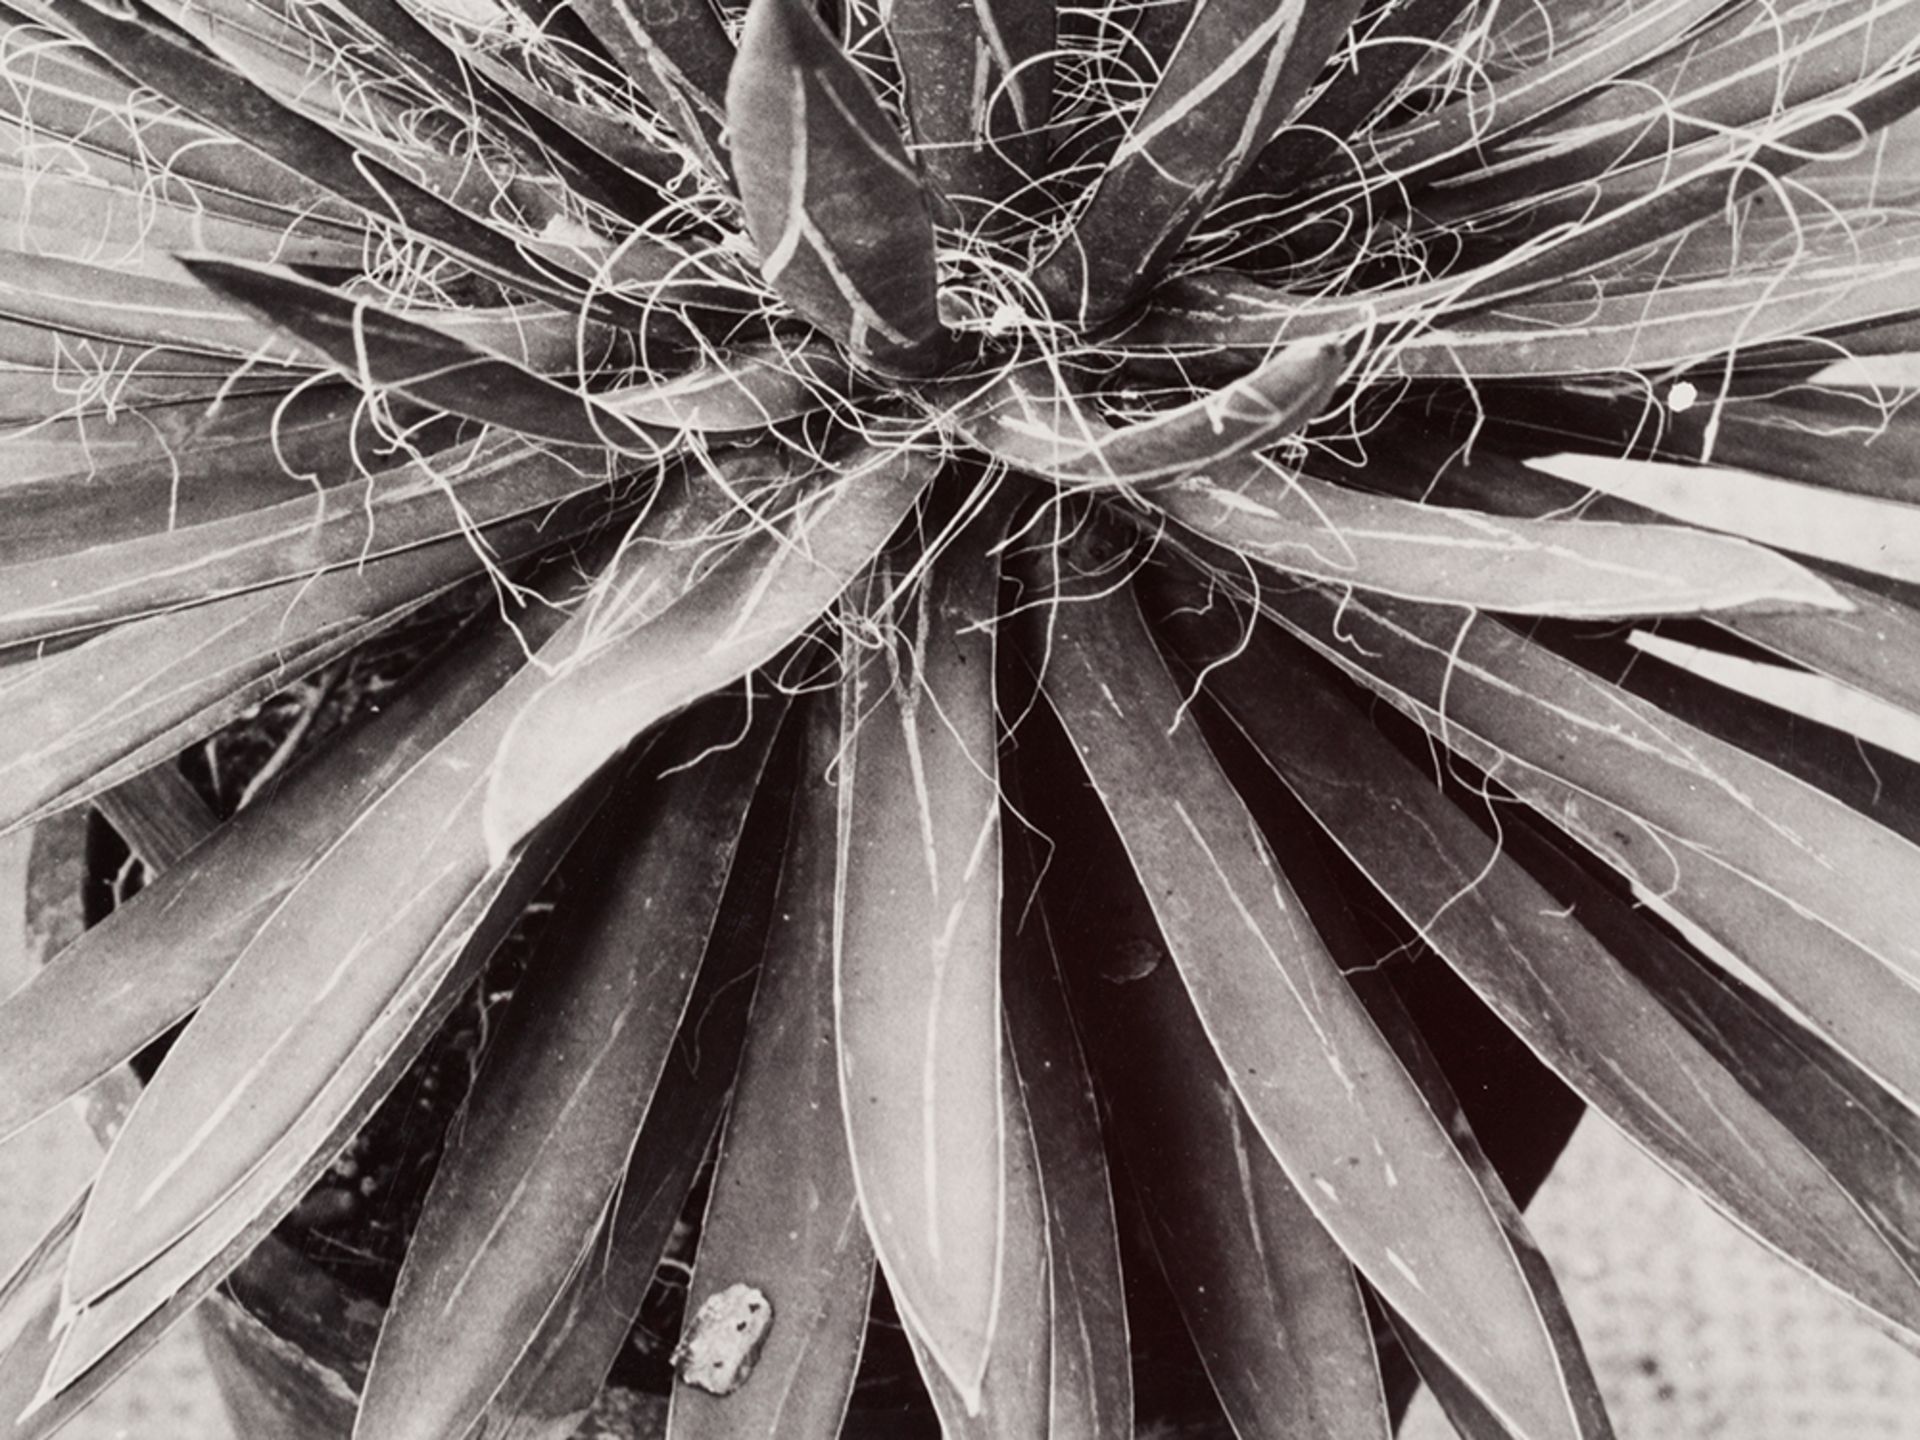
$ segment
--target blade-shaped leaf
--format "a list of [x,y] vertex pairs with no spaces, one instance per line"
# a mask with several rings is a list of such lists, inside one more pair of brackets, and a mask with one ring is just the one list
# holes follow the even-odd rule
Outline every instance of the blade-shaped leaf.
[[519,517],[547,518],[561,506],[636,498],[609,468],[606,457],[589,452],[555,453],[502,433],[362,480],[316,491],[301,485],[295,498],[203,525],[180,527],[0,569],[0,646],[13,646],[99,628],[103,625],[305,578],[451,540],[473,547],[475,569],[490,532]]
[[764,278],[801,314],[850,347],[856,358],[889,370],[918,373],[940,362],[947,339],[936,310],[933,233],[927,199],[905,147],[860,74],[803,0],[753,0],[727,88],[732,166],[740,188],[748,231],[758,251]]
[[[1568,433],[1591,437],[1600,449],[1616,454],[1640,454],[1680,461],[1704,461],[1896,501],[1919,500],[1920,413],[1904,406],[1888,411],[1882,394],[1870,389],[1821,385],[1750,397],[1732,394],[1676,412],[1670,406],[1657,435],[1636,435],[1645,412],[1638,402],[1628,406],[1587,401],[1558,416],[1558,436],[1545,439],[1533,425],[1515,429],[1524,438],[1511,447],[1521,453],[1538,453],[1564,443]],[[1852,436],[1867,442],[1847,445],[1848,464],[1833,465],[1834,447]]]
[[[485,816],[489,845],[502,855],[551,809],[645,726],[768,661],[820,617],[852,577],[883,545],[930,479],[933,463],[922,455],[863,446],[839,457],[829,473],[812,475],[813,487],[789,495],[791,508],[736,542],[680,594],[642,569],[634,574],[658,596],[658,609],[620,630],[601,637],[602,616],[587,614],[555,641],[565,659],[555,671],[514,696],[519,711],[494,760]],[[682,582],[700,557],[688,545]]]
[[1580,869],[1546,834],[1544,821],[1524,814],[1503,817],[1502,843],[1613,955],[1667,1005],[1711,1053],[1813,1153],[1901,1254],[1910,1270],[1920,1275],[1920,1119],[1859,1067],[1758,992],[1695,958],[1627,902]]
[[1073,229],[1038,269],[1036,280],[1056,311],[1092,325],[1110,319],[1131,301],[1198,224],[1216,199],[1248,166],[1282,118],[1293,108],[1359,7],[1349,0],[1311,5],[1304,0],[1200,0],[1152,95],[1112,157]]
[[[1500,1219],[1551,1338],[1576,1429],[1583,1440],[1613,1440],[1613,1425],[1561,1289],[1513,1197],[1481,1146],[1422,1030],[1383,970],[1379,947],[1369,948],[1346,903],[1326,888],[1330,878],[1318,858],[1295,849],[1288,872],[1306,892],[1313,917],[1382,1033],[1446,1130]],[[1464,1440],[1523,1440],[1404,1318],[1388,1308],[1388,1320],[1413,1365]]]
[[1178,279],[1162,287],[1151,310],[1128,333],[1129,342],[1151,351],[1198,352],[1217,370],[1241,370],[1282,342],[1342,334],[1392,321],[1430,323],[1440,314],[1489,306],[1560,284],[1685,233],[1802,165],[1856,145],[1860,136],[1892,123],[1920,104],[1920,70],[1904,63],[1818,106],[1782,112],[1769,122],[1680,148],[1613,176],[1563,206],[1565,213],[1540,214],[1541,233],[1524,243],[1499,245],[1487,259],[1452,274],[1364,294],[1296,295],[1240,277],[1216,273]]
[[1671,527],[1624,525],[1597,521],[1511,518],[1369,494],[1255,461],[1243,463],[1215,479],[1199,476],[1152,494],[1149,500],[1196,534],[1276,569],[1411,599],[1536,614],[1591,617],[1806,605],[1840,610],[1845,603],[1825,580],[1784,557],[1740,540]]
[[469,1440],[549,1440],[572,1435],[623,1348],[719,1126],[738,1067],[756,991],[755,976],[769,936],[782,855],[789,836],[795,792],[784,771],[792,756],[776,764],[755,803],[720,910],[720,923],[685,1011],[700,1023],[680,1028],[602,1230],[580,1255],[572,1276]]
[[695,1316],[709,1299],[746,1285],[772,1308],[772,1324],[748,1370],[734,1370],[735,1352],[718,1345],[721,1378],[695,1372],[707,1350],[689,1350],[670,1404],[667,1440],[835,1440],[851,1396],[872,1286],[873,1260],[847,1155],[833,1032],[832,944],[838,798],[831,770],[839,745],[838,717],[826,696],[809,703],[796,812],[754,1007],[753,1022],[723,1137],[688,1293],[688,1313]]
[[702,760],[716,738],[741,733],[742,705],[724,698],[687,713],[640,762],[657,780],[646,790],[621,796],[579,841],[578,862],[564,869],[569,902],[535,965],[542,979],[527,982],[465,1108],[455,1139],[438,1169],[407,1253],[362,1399],[356,1433],[388,1440],[464,1434],[480,1417],[556,1298],[609,1202],[678,1030],[707,946],[749,805],[785,707],[762,701],[745,736]]
[[538,605],[515,622],[464,635],[457,650],[441,657],[430,676],[383,703],[380,716],[336,741],[276,788],[270,804],[245,807],[186,865],[152,881],[0,1004],[0,1136],[12,1133],[127,1059],[201,1002],[269,917],[280,898],[303,877],[359,814],[488,697],[524,662],[526,644],[538,644],[560,622],[558,608]]
[[1709,135],[1760,123],[1788,107],[1807,106],[1896,62],[1915,40],[1915,17],[1905,7],[1887,0],[1845,0],[1841,3],[1789,7],[1774,24],[1753,27],[1737,8],[1671,57],[1554,115],[1547,123],[1502,145],[1496,140],[1481,168],[1443,184],[1436,215],[1454,223],[1504,206],[1523,211],[1529,199],[1594,179],[1613,169]]
[[473,50],[449,46],[423,21],[432,18],[432,11],[417,18],[407,7],[378,0],[341,0],[332,8],[350,13],[379,48],[402,66],[412,80],[431,93],[441,108],[462,114],[479,104],[498,143],[511,148],[518,166],[543,177],[550,171],[570,188],[614,210],[635,225],[644,225],[651,216],[627,174],[517,89],[497,83],[499,70],[477,65]]
[[1054,6],[1034,0],[897,0],[886,13],[888,34],[905,82],[908,113],[919,158],[943,198],[957,207],[962,221],[996,230],[1023,207],[1047,158],[1055,21]]
[[[394,449],[361,423],[361,398],[347,386],[317,384],[287,394],[237,398],[206,407],[191,405],[132,408],[112,416],[85,415],[46,425],[30,436],[15,433],[5,437],[12,481],[4,489],[9,528],[0,541],[0,562],[9,566],[229,519],[294,498],[315,502],[315,493],[361,477],[363,464],[383,470],[397,458]],[[409,444],[423,459],[446,448],[449,426],[429,424],[409,433]]]
[[211,288],[234,299],[331,359],[344,373],[371,387],[391,388],[420,403],[538,438],[570,445],[623,448],[658,457],[670,438],[600,407],[582,390],[535,374],[518,363],[344,293],[279,270],[197,258],[187,262],[193,273]]
[[[1078,590],[1051,615],[1052,653],[1043,673],[1045,694],[1067,729],[1126,847],[1161,933],[1235,1094],[1292,1185],[1361,1273],[1438,1348],[1490,1406],[1526,1435],[1573,1436],[1553,1350],[1514,1254],[1484,1195],[1292,901],[1237,796],[1191,725],[1179,725],[1183,698],[1155,650],[1130,593],[1083,599]],[[1085,539],[1067,559],[1087,574],[1112,557],[1090,553]],[[1124,675],[1125,698],[1111,685]]]
[[1748,472],[1672,463],[1563,454],[1531,459],[1527,464],[1545,473],[1683,521],[1906,581],[1920,580],[1920,508]]
[[[73,649],[15,668],[0,686],[13,721],[0,741],[0,826],[14,827],[90,797],[211,733],[267,696],[475,574],[484,562],[467,539],[461,536],[373,562],[121,626]],[[505,565],[576,532],[583,517],[576,514],[510,522],[491,533],[493,563]],[[607,513],[597,497],[590,508],[594,519]]]
[[1322,171],[1351,155],[1346,143],[1392,95],[1400,82],[1426,58],[1426,45],[1444,34],[1467,6],[1467,0],[1401,0],[1370,15],[1364,8],[1353,30],[1351,51],[1340,58],[1344,70],[1337,83],[1325,86],[1293,123],[1283,128],[1243,176],[1238,188],[1245,193],[1289,198],[1304,192]]
[[1851,255],[1804,235],[1808,250],[1786,264],[1755,266],[1721,277],[1653,284],[1602,284],[1571,296],[1555,291],[1494,308],[1418,336],[1395,354],[1396,367],[1408,374],[1498,379],[1660,368],[1695,361],[1740,346],[1750,346],[1908,312],[1920,303],[1920,267],[1911,258],[1862,256],[1857,237],[1845,236]]
[[678,137],[716,177],[725,177],[721,136],[726,117],[726,88],[735,53],[714,7],[705,1],[667,6],[642,0],[575,0],[572,9],[670,124]]
[[[1263,597],[1269,611],[1309,644],[1382,694],[1635,882],[1641,901],[1709,938],[1715,953],[1757,974],[1806,1021],[1910,1104],[1920,1108],[1920,1073],[1908,1038],[1920,1020],[1909,909],[1917,889],[1901,880],[1917,863],[1912,845],[1809,786],[1619,690],[1496,624],[1402,605],[1301,591]],[[1871,888],[1854,883],[1863,873],[1880,877]]]
[[1724,6],[1724,0],[1659,0],[1631,11],[1577,43],[1557,47],[1543,61],[1497,83],[1486,92],[1474,94],[1375,138],[1374,161],[1405,177],[1428,167],[1478,158],[1480,149],[1491,141],[1589,95],[1610,78],[1663,53],[1691,31],[1711,20]]
[[1202,622],[1188,604],[1169,620],[1198,667],[1233,654],[1210,689],[1265,761],[1407,922],[1558,1075],[1647,1152],[1779,1252],[1911,1330],[1920,1314],[1920,1285],[1813,1157],[1591,937],[1354,709],[1293,663],[1265,626],[1251,634],[1222,606]]
[[[202,1249],[227,1240],[207,1218],[243,1184],[274,1194],[273,1174],[305,1163],[289,1135],[330,1134],[329,1112],[358,1100],[357,1080],[386,1058],[369,1036],[403,996],[432,985],[434,968],[452,966],[489,895],[517,868],[490,861],[481,820],[490,763],[514,714],[511,684],[420,760],[358,817],[276,909],[175,1046],[106,1161],[69,1270],[69,1293],[75,1304],[96,1299],[192,1231]],[[225,1206],[224,1226],[244,1224],[243,1206]]]
[[[289,394],[238,397],[214,406],[184,405],[123,406],[109,411],[45,417],[30,426],[5,432],[10,464],[5,490],[10,510],[20,510],[22,535],[8,534],[7,559],[29,558],[12,547],[26,539],[53,549],[62,537],[44,533],[58,527],[40,514],[58,500],[76,506],[92,502],[111,515],[114,498],[142,481],[173,496],[181,524],[251,507],[260,497],[287,498],[282,485],[294,483],[269,462],[276,437],[284,448],[286,466],[306,485],[326,485],[354,475],[349,437],[357,432],[362,454],[381,454],[385,444],[357,422],[362,399],[350,386],[335,384],[306,385]],[[102,496],[43,493],[42,487],[67,491],[103,490]],[[75,522],[90,537],[102,531],[90,518]]]
[[295,260],[304,241],[319,240],[354,265],[361,258],[367,225],[364,216],[231,134],[177,110],[150,104],[136,83],[103,62],[92,50],[69,40],[59,24],[68,8],[34,5],[34,15],[53,21],[47,29],[11,23],[0,37],[0,65],[10,77],[28,77],[31,82],[0,86],[0,145],[10,154],[25,156],[33,137],[44,137],[86,157],[86,173],[135,196],[151,186],[168,203],[243,221],[286,234],[293,249],[277,258]]
[[1315,419],[1343,375],[1350,357],[1341,347],[1312,342],[1290,347],[1254,373],[1200,399],[1135,424],[1117,429],[1077,399],[1050,366],[1040,364],[1013,371],[983,393],[967,394],[959,402],[954,423],[963,435],[1010,464],[1061,483],[1091,486],[1166,486],[1275,444]]
[[[1047,1272],[1050,1284],[1050,1421],[1052,1440],[1130,1440],[1134,1433],[1134,1403],[1125,1295],[1108,1161],[1093,1086],[1062,988],[1055,943],[1044,908],[1028,903],[1040,872],[1032,838],[1010,832],[1002,932],[1002,985],[1009,1059],[1031,1128],[1047,1225]],[[1014,811],[1024,816],[1024,785],[1014,776],[1009,783]]]
[[163,763],[126,781],[98,797],[96,807],[138,860],[148,877],[157,878],[208,837],[219,823],[212,809],[176,764]]
[[839,871],[835,926],[835,1008],[843,1107],[862,1211],[900,1314],[970,1411],[978,1410],[1000,1302],[1005,1219],[998,933],[1001,878],[992,620],[1000,571],[990,552],[1005,514],[994,508],[934,563],[929,579],[902,596],[899,570],[877,567],[845,645]]
[[[1337,891],[1330,869],[1311,848],[1294,843],[1286,851],[1286,872],[1354,989],[1479,1183],[1513,1248],[1554,1347],[1567,1402],[1581,1440],[1612,1440],[1613,1432],[1602,1395],[1554,1275],[1506,1185],[1486,1155],[1420,1024],[1394,987],[1384,943],[1371,943],[1344,896]],[[1420,1376],[1435,1392],[1447,1416],[1464,1440],[1522,1440],[1403,1318],[1387,1310],[1395,1334]],[[1291,806],[1283,812],[1264,804],[1260,820],[1271,841],[1310,821]]]
[[0,241],[13,251],[85,263],[164,281],[181,281],[186,273],[173,257],[178,252],[208,252],[243,260],[351,268],[363,260],[363,247],[331,238],[288,233],[287,228],[223,215],[204,206],[190,206],[165,193],[165,187],[141,187],[132,165],[89,155],[81,174],[53,161],[39,160],[9,142],[5,121],[0,121]]
[[164,1252],[111,1291],[76,1309],[70,1303],[75,1262],[87,1223],[84,1217],[67,1273],[62,1313],[71,1315],[33,1416],[33,1425],[57,1425],[142,1354],[258,1248],[281,1218],[298,1203],[418,1056],[492,951],[512,928],[592,807],[583,797],[505,864],[488,872],[462,897],[421,956],[418,973],[358,1039],[354,1053],[284,1136],[284,1141]]
[[1004,1132],[1004,1181],[1002,1273],[992,1340],[976,1403],[969,1403],[930,1354],[922,1338],[907,1320],[907,1335],[936,1413],[940,1416],[943,1440],[1047,1440],[1053,1435],[1052,1302],[1047,1213],[1042,1194],[1029,1117],[1011,1065],[1001,1067]]
[[275,365],[311,365],[313,358],[300,347],[293,346],[249,312],[200,286],[126,274],[83,262],[8,250],[0,253],[0,316],[31,325],[117,343],[247,359]]
[[[1846,612],[1723,613],[1715,616],[1716,623],[1809,669],[1863,692],[1891,715],[1920,708],[1920,611],[1854,583],[1833,579],[1832,590],[1848,607]],[[1483,452],[1469,463],[1450,462],[1416,439],[1396,436],[1389,448],[1406,458],[1403,466],[1369,465],[1368,476],[1375,484],[1440,503],[1458,503],[1506,515],[1543,516],[1578,509],[1601,519],[1647,524],[1658,514],[1627,502],[1597,496],[1499,452]],[[1778,471],[1793,471],[1809,484],[1827,475],[1842,479],[1843,471],[1806,469],[1797,455],[1780,456],[1794,432],[1786,426],[1760,422],[1738,446],[1743,457],[1773,454]],[[1900,488],[1887,473],[1871,476],[1843,473],[1856,495]],[[1741,430],[1739,409],[1731,408],[1723,436]],[[1779,437],[1776,446],[1766,447],[1763,437],[1770,431]],[[1876,446],[1849,450],[1850,455],[1870,454]],[[1891,435],[1897,454],[1899,431]]]
[[33,1405],[44,1374],[57,1353],[62,1274],[87,1197],[85,1191],[56,1218],[0,1285],[0,1435],[7,1440],[26,1440],[34,1434],[18,1418]]
[[1027,717],[1015,735],[1032,777],[1021,789],[1032,822],[1059,839],[1042,880],[1042,914],[1062,947],[1062,969],[1108,1112],[1108,1132],[1141,1201],[1157,1257],[1220,1402],[1242,1440],[1275,1440],[1300,1434],[1372,1440],[1388,1435],[1387,1413],[1353,1266],[1289,1183],[1237,1099],[1173,963],[1149,900],[1129,878],[1129,856],[1111,827],[1088,813],[1076,813],[1058,767],[1074,763],[1063,739],[1044,735],[1039,717]]
[[22,0],[22,8],[78,33],[118,67],[220,133],[245,136],[249,146],[380,222],[394,221],[503,283],[571,310],[583,304],[607,320],[644,322],[644,313],[605,293],[587,298],[531,260],[511,236],[479,220],[366,153],[329,126],[285,106],[140,0],[104,9],[86,5],[53,7],[45,0]]
[[[1369,1008],[1434,1109],[1447,1123],[1449,1134],[1486,1191],[1510,1237],[1553,1338],[1573,1412],[1583,1440],[1611,1440],[1615,1432],[1577,1330],[1547,1260],[1528,1230],[1519,1208],[1480,1147],[1446,1079],[1411,1017],[1385,987],[1376,983]],[[1388,1311],[1395,1335],[1462,1440],[1523,1440],[1473,1392],[1471,1388],[1421,1336],[1397,1314]]]
[[1762,705],[1784,711],[1790,716],[1836,729],[1911,760],[1920,761],[1920,726],[1910,711],[1822,675],[1691,644],[1637,629],[1625,638],[1635,650]]

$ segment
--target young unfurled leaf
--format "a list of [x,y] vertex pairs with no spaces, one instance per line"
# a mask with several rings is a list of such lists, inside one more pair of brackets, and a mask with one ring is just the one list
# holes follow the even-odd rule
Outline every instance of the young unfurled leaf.
[[[1107,1106],[1108,1132],[1142,1205],[1160,1265],[1222,1406],[1243,1440],[1280,1440],[1305,1433],[1337,1440],[1385,1440],[1389,1423],[1354,1268],[1295,1190],[1259,1136],[1231,1088],[1179,976],[1146,895],[1128,878],[1129,856],[1110,827],[1075,809],[1058,767],[1073,765],[1071,751],[1042,717],[1028,717],[1015,734],[1023,756],[1045,783],[1022,786],[1023,810],[1040,831],[1073,839],[1051,853],[1033,920],[1063,937],[1063,964],[1076,1016]],[[1097,802],[1082,793],[1078,809]]]
[[[1378,600],[1301,591],[1263,595],[1264,607],[1301,638],[1384,696],[1633,880],[1644,903],[1695,928],[1733,962],[1758,975],[1809,1024],[1908,1103],[1920,1109],[1920,1067],[1909,1040],[1920,1019],[1912,907],[1920,901],[1920,887],[1901,878],[1920,872],[1920,850],[1801,781],[1664,713],[1492,622]],[[1853,883],[1862,873],[1881,877],[1872,888]]]
[[837,785],[831,770],[840,743],[837,712],[828,696],[807,701],[799,792],[748,1040],[720,1149],[688,1294],[688,1313],[733,1285],[750,1285],[772,1306],[773,1320],[748,1374],[727,1394],[686,1375],[672,1393],[666,1440],[835,1440],[849,1402],[868,1311],[874,1264],[848,1161],[833,1030],[833,917],[836,864]]
[[1315,342],[1289,347],[1252,374],[1196,401],[1118,429],[1078,400],[1051,366],[1041,363],[1011,372],[982,393],[963,395],[953,422],[959,432],[996,456],[1028,472],[1065,484],[1093,487],[1130,486],[1145,488],[1167,486],[1215,468],[1237,474],[1234,462],[1288,437],[1314,419],[1341,379],[1350,355],[1340,346]]
[[[1305,0],[1200,0],[1148,103],[1136,118],[1071,231],[1038,270],[1036,279],[1057,313],[1097,326],[1127,306],[1257,154],[1277,125],[1299,99],[1346,26],[1333,22],[1358,10],[1352,0],[1312,5]],[[1313,38],[1312,47],[1295,43],[1302,35]],[[1303,18],[1315,9],[1322,12],[1310,23]]]
[[835,929],[835,1006],[843,1107],[862,1211],[899,1312],[971,1412],[978,1409],[993,1349],[1005,1240],[999,955],[1001,875],[992,620],[1000,569],[991,554],[1004,513],[995,508],[973,523],[922,582],[900,593],[901,571],[876,567],[844,647],[839,874]]
[[411,1240],[362,1398],[357,1433],[387,1440],[464,1435],[504,1381],[558,1295],[612,1196],[676,1035],[711,935],[747,811],[786,707],[760,701],[742,738],[710,755],[714,737],[742,735],[743,706],[722,698],[690,712],[640,762],[652,784],[617,796],[577,844],[577,860],[562,871],[569,900],[472,1093]]
[[856,359],[889,371],[917,374],[938,365],[948,341],[936,310],[933,232],[927,198],[905,147],[858,72],[804,0],[753,0],[726,94],[733,160],[749,234],[759,252],[763,277],[803,316],[849,346]]
[[[1183,697],[1160,659],[1129,592],[1086,598],[1077,589],[1052,612],[1044,692],[1072,738],[1122,839],[1164,940],[1236,1097],[1292,1185],[1361,1273],[1440,1350],[1488,1405],[1526,1435],[1567,1439],[1576,1433],[1558,1377],[1558,1365],[1520,1268],[1486,1198],[1299,912],[1241,803],[1191,724],[1181,724]],[[1082,538],[1065,561],[1089,575],[1112,560]]]
[[595,405],[626,420],[671,431],[688,430],[704,432],[758,431],[821,409],[842,397],[849,382],[848,369],[836,350],[815,340],[745,348],[722,353],[698,367],[674,378],[599,393],[593,397]]
[[1920,1329],[1920,1286],[1813,1157],[1589,935],[1355,711],[1289,660],[1266,626],[1249,635],[1224,605],[1205,620],[1191,605],[1179,607],[1168,623],[1186,639],[1198,667],[1232,654],[1216,694],[1244,734],[1318,822],[1412,927],[1575,1091],[1661,1162],[1780,1252],[1909,1329]]
[[[777,497],[786,508],[726,547],[721,558],[683,591],[672,593],[673,581],[638,565],[631,578],[658,596],[659,608],[615,633],[597,637],[604,617],[587,613],[555,640],[564,659],[550,675],[532,678],[511,697],[518,710],[492,762],[485,817],[489,844],[495,856],[505,853],[560,801],[649,724],[769,660],[811,625],[889,537],[931,478],[933,463],[925,456],[861,445]],[[689,576],[709,540],[689,535],[680,564]],[[710,498],[720,487],[699,486]]]

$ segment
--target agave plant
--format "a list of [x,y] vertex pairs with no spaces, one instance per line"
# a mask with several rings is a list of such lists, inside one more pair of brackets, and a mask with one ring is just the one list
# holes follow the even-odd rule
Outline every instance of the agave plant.
[[[1404,1354],[1465,1437],[1592,1440],[1610,1429],[1577,1334],[1517,1208],[1580,1107],[1536,1103],[1559,1082],[1756,1237],[1911,1343],[1920,1325],[1920,782],[1897,723],[1920,708],[1920,430],[1901,402],[1919,376],[1920,182],[1899,122],[1920,100],[1920,5],[1910,0],[890,0],[687,0],[3,0],[0,355],[0,824],[97,804],[147,861],[150,883],[0,1007],[0,1132],[17,1130],[186,1021],[79,1204],[0,1294],[6,1435],[50,1435],[263,1243],[398,1082],[530,907],[554,912],[487,1052],[413,1234],[357,1406],[361,1440],[566,1435],[605,1381],[683,1213],[698,1230],[669,1436],[833,1436],[847,1411],[879,1276],[949,1435],[1129,1437],[1137,1355],[1171,1314],[1238,1436],[1386,1436]],[[379,706],[213,821],[177,761],[293,683],[399,635],[440,637]],[[1467,1082],[1490,1029],[1525,1047],[1505,1090]]]

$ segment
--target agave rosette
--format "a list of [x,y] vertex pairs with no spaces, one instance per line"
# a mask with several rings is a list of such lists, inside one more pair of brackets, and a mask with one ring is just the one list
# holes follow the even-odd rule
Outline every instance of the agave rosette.
[[[1153,1264],[1236,1434],[1385,1436],[1404,1352],[1465,1435],[1587,1440],[1610,1432],[1576,1333],[1517,1207],[1584,1103],[1763,1241],[1904,1338],[1920,1334],[1920,791],[1900,722],[1920,705],[1914,469],[1920,186],[1901,121],[1920,100],[1920,5],[1908,0],[1047,4],[1044,0],[651,6],[632,0],[6,0],[0,7],[0,647],[0,824],[100,804],[146,858],[154,882],[0,1007],[0,1131],[20,1128],[191,1016],[78,1206],[0,1293],[6,1435],[50,1435],[261,1244],[395,1083],[557,866],[565,902],[442,1161],[365,1379],[356,1434],[373,1439],[564,1434],[604,1382],[708,1150],[715,1156],[689,1298],[750,1328],[691,1335],[669,1436],[837,1433],[879,1274],[950,1435],[1128,1437],[1136,1412],[1121,1262]],[[471,614],[389,704],[220,823],[193,818],[174,759],[277,691],[421,615]],[[1530,1090],[1557,1075],[1578,1102],[1534,1107],[1456,1091],[1470,1017],[1512,1032]]]

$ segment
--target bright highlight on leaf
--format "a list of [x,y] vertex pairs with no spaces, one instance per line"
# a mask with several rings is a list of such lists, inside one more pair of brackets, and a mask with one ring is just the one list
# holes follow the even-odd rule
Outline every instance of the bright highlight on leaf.
[[1157,1433],[1385,1440],[1420,1384],[1471,1440],[1611,1440],[1600,1375],[1522,1212],[1588,1105],[1753,1236],[1907,1341],[1920,1332],[1920,409],[1920,0],[1090,0],[4,0],[0,49],[0,831],[32,830],[27,929],[44,968],[0,1005],[0,1136],[82,1093],[108,1153],[84,1196],[0,1284],[0,1440],[49,1440],[204,1300],[249,1430],[280,1440],[561,1440],[579,1433],[814,1440],[941,1431],[952,1440],[1126,1440]]

